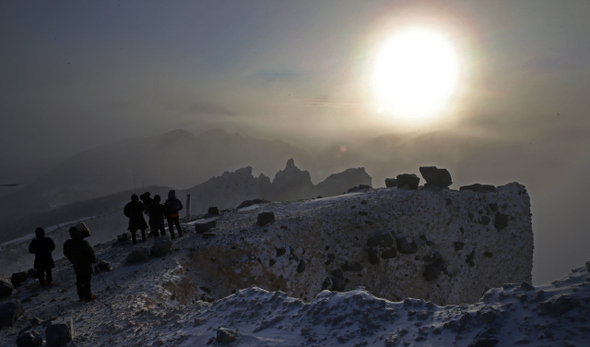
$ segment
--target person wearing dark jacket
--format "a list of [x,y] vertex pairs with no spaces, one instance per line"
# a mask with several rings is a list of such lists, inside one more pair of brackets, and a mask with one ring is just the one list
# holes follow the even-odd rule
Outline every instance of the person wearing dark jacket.
[[146,207],[146,211],[150,216],[151,223],[150,227],[154,236],[158,236],[158,232],[162,236],[166,236],[165,227],[165,221],[164,223],[165,215],[165,207],[160,203],[161,199],[160,195],[154,195],[153,201],[150,205]]
[[41,286],[50,285],[53,283],[52,273],[52,269],[55,265],[52,255],[52,251],[56,248],[54,242],[51,238],[45,236],[45,232],[42,227],[38,227],[35,231],[36,238],[32,240],[29,246],[29,252],[35,254],[34,267],[37,271],[39,282]]
[[155,237],[157,234],[152,224],[152,218],[149,212],[148,211],[149,206],[153,203],[153,199],[151,197],[151,193],[149,192],[145,192],[139,196],[139,198],[143,203],[145,208],[145,212],[144,213],[148,215],[148,223],[147,221],[150,231],[150,235]]
[[175,190],[170,190],[168,194],[168,198],[164,204],[166,211],[166,216],[169,228],[171,235],[172,240],[175,238],[174,231],[174,226],[176,226],[179,236],[182,236],[182,230],[180,226],[179,217],[179,211],[183,209],[183,206],[180,200],[176,198]]
[[63,250],[65,256],[73,265],[77,280],[77,291],[80,301],[88,302],[95,299],[91,289],[92,275],[94,271],[94,264],[96,264],[97,260],[94,250],[88,241],[83,239],[85,236],[84,231],[76,227],[71,227],[69,231],[71,238],[64,243]]
[[132,194],[130,203],[129,201],[124,208],[124,215],[129,218],[128,230],[132,233],[132,240],[135,245],[137,243],[136,234],[137,230],[141,230],[142,234],[142,241],[146,241],[146,230],[148,226],[145,221],[143,214],[145,207],[136,194]]

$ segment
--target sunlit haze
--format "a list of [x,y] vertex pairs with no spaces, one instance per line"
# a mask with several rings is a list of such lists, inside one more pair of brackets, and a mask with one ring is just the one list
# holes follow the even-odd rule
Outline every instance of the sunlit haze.
[[452,47],[442,35],[433,30],[418,28],[410,28],[394,34],[391,38],[384,43],[376,58],[373,74],[373,86],[377,99],[379,111],[396,116],[416,118],[430,117],[441,113],[449,97],[455,89],[459,70],[458,65],[458,59]]
[[[314,185],[347,168],[365,168],[375,187],[383,187],[386,179],[402,173],[419,173],[419,166],[432,165],[450,170],[454,189],[473,183],[501,185],[516,181],[526,186],[531,198],[535,244],[533,281],[547,282],[587,261],[590,237],[585,216],[590,205],[590,181],[584,175],[590,171],[590,1],[524,0],[520,1],[458,0],[359,0],[285,1],[266,0],[138,1],[27,1],[0,1],[0,187],[0,236],[28,219],[33,206],[50,209],[60,205],[61,201],[46,201],[50,196],[92,198],[151,185],[164,185],[182,189],[251,165],[256,176],[262,173],[272,179],[291,157],[301,170],[308,170]],[[46,223],[63,223],[56,217]]]

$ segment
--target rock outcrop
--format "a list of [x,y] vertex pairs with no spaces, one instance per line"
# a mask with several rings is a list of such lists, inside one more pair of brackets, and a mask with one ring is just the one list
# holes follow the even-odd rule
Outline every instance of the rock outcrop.
[[[228,211],[217,218],[213,238],[204,238],[182,263],[198,286],[209,288],[202,298],[217,299],[228,295],[236,290],[254,285],[272,291],[279,290],[308,301],[324,289],[343,291],[363,286],[374,295],[392,300],[400,300],[406,297],[422,298],[440,304],[475,302],[486,289],[500,286],[504,283],[531,282],[533,242],[529,196],[524,186],[515,182],[483,193],[470,190],[381,188],[329,198],[285,203],[268,203],[242,210]],[[276,222],[262,225],[256,223],[260,212],[273,212]]]
[[352,187],[371,187],[372,178],[366,172],[364,168],[351,168],[339,173],[333,174],[317,185],[313,184],[309,172],[298,168],[293,159],[289,159],[286,164],[285,169],[276,173],[274,180],[260,173],[259,177],[254,177],[250,166],[231,172],[225,172],[219,176],[181,192],[182,195],[189,194],[198,198],[193,200],[192,211],[208,211],[208,218],[213,216],[210,210],[211,206],[215,206],[219,211],[227,209],[245,207],[248,203],[253,204],[268,201],[287,201],[314,198],[319,195],[324,196],[339,195],[347,191]]
[[315,187],[311,181],[311,177],[308,171],[303,171],[296,167],[293,159],[289,159],[284,170],[277,172],[272,183],[271,199],[275,201],[293,200],[300,199],[309,198],[315,195]]
[[339,173],[333,174],[329,176],[322,182],[317,185],[317,194],[321,196],[333,196],[341,194],[348,191],[351,187],[361,185],[372,186],[372,178],[366,172],[364,168],[351,168]]

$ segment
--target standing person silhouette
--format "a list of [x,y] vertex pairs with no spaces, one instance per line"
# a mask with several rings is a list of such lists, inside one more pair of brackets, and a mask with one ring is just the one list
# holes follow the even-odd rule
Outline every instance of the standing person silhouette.
[[52,256],[52,252],[55,248],[54,241],[50,238],[45,236],[45,231],[42,227],[38,227],[35,231],[36,238],[32,240],[29,246],[29,252],[35,254],[34,267],[37,271],[39,282],[41,286],[49,285],[53,284],[52,269],[56,265]]
[[153,201],[150,205],[146,207],[146,211],[150,216],[151,223],[150,227],[154,236],[154,237],[158,237],[158,233],[162,236],[166,236],[165,227],[165,221],[164,223],[165,215],[165,207],[160,203],[161,199],[160,195],[154,195]]
[[139,199],[143,202],[145,208],[145,212],[148,216],[148,223],[147,221],[150,231],[150,235],[156,237],[157,233],[154,229],[152,218],[151,214],[149,212],[149,208],[152,203],[153,203],[153,199],[151,198],[151,194],[150,192],[146,192],[143,194],[139,195]]
[[180,200],[176,198],[175,190],[170,190],[168,194],[168,199],[166,200],[164,205],[166,210],[166,215],[170,233],[173,240],[175,238],[174,231],[174,226],[176,226],[179,236],[182,236],[182,231],[179,220],[179,211],[183,209],[183,206]]
[[94,250],[88,241],[83,239],[87,236],[89,236],[89,231],[76,227],[71,227],[69,231],[71,238],[64,243],[63,250],[64,255],[68,258],[73,265],[77,280],[77,291],[80,301],[88,302],[94,300],[96,297],[92,293],[91,287],[92,277],[94,270],[94,264],[96,264],[97,260]]
[[132,240],[135,245],[137,243],[136,234],[137,230],[141,230],[142,234],[142,241],[146,241],[146,230],[148,226],[144,219],[143,212],[145,208],[144,204],[141,202],[136,194],[132,194],[130,202],[125,205],[124,210],[124,215],[129,218],[128,230],[132,233]]

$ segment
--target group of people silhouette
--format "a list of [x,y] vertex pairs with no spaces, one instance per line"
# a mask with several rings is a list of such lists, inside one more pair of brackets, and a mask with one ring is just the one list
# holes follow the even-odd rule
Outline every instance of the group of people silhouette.
[[[88,302],[93,300],[97,297],[92,294],[91,285],[92,276],[94,272],[94,266],[97,260],[94,250],[88,241],[83,238],[90,236],[90,231],[83,222],[74,226],[70,227],[69,232],[71,238],[66,241],[63,246],[63,252],[67,259],[72,263],[76,276],[77,292],[80,301]],[[42,287],[54,284],[52,270],[55,266],[55,264],[52,253],[55,249],[55,243],[51,238],[45,235],[45,231],[41,226],[35,229],[35,237],[29,245],[29,252],[35,254],[34,267],[36,269],[39,282]]]
[[[170,190],[168,194],[168,198],[162,205],[160,196],[156,194],[152,200],[150,192],[146,192],[140,195],[132,194],[131,200],[124,208],[124,215],[129,218],[128,230],[131,232],[133,244],[137,243],[136,231],[140,230],[142,235],[142,241],[146,241],[146,230],[149,228],[153,237],[166,235],[164,220],[167,220],[169,230],[172,239],[175,239],[174,229],[176,228],[178,235],[182,237],[182,231],[179,219],[179,213],[183,208],[181,201],[177,199],[175,190]],[[148,214],[148,224],[144,218],[144,214]]]
[[[181,237],[182,231],[179,219],[179,213],[183,208],[181,201],[177,199],[175,190],[169,190],[168,198],[162,205],[160,196],[156,194],[152,200],[148,191],[140,196],[132,194],[130,202],[124,206],[124,215],[129,218],[128,230],[131,232],[133,244],[137,243],[136,233],[139,229],[142,234],[142,241],[146,241],[146,231],[149,227],[152,236],[165,236],[165,219],[167,220],[171,238],[175,238],[174,228]],[[69,228],[70,238],[64,243],[63,252],[73,265],[76,276],[77,292],[80,301],[87,302],[94,300],[96,296],[92,294],[91,286],[92,278],[97,262],[97,258],[93,248],[85,238],[90,236],[90,231],[83,222]],[[55,249],[55,243],[51,238],[45,235],[45,231],[41,226],[35,229],[35,237],[29,245],[29,252],[35,254],[34,266],[36,270],[40,285],[44,287],[53,284],[53,275],[52,270],[55,266],[52,253]],[[144,214],[148,215],[148,224],[144,218]]]

